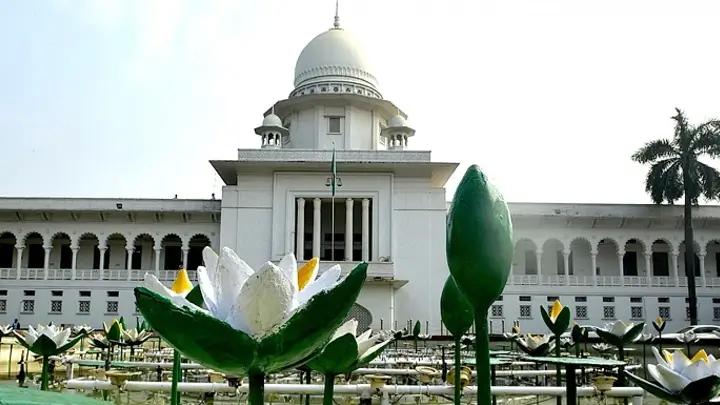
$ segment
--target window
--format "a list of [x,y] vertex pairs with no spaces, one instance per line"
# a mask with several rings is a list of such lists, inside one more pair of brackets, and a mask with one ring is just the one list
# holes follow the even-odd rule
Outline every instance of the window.
[[3,300],[0,300],[0,313],[5,313],[7,308],[7,303],[5,299],[1,299]]
[[24,296],[35,296],[35,291],[33,290],[24,290]]
[[79,303],[78,312],[81,313],[89,313],[90,311],[90,301],[84,300],[80,300]]
[[623,257],[623,271],[625,276],[638,276],[637,261],[637,252],[626,252]]
[[341,117],[328,117],[328,133],[335,134],[340,134],[341,132]]
[[527,275],[537,275],[537,256],[534,251],[527,250],[525,253],[525,270]]
[[652,271],[654,276],[669,276],[669,261],[667,252],[652,252]]
[[495,300],[498,301],[503,301],[503,296],[501,295]]
[[643,298],[641,297],[631,297],[630,300],[631,303],[641,303],[643,302]]
[[164,246],[165,252],[164,268],[167,270],[175,270],[179,269],[182,265],[182,255],[181,246]]
[[520,296],[519,299],[519,301],[531,301],[531,296]]
[[0,296],[7,296],[7,290],[0,290]]
[[63,291],[61,290],[52,290],[51,295],[54,297],[62,297],[63,295]]
[[643,307],[639,306],[631,306],[631,318],[634,319],[642,319],[643,317]]
[[91,295],[91,291],[86,290],[82,290],[79,292],[79,296],[82,297],[90,297]]
[[61,245],[60,250],[60,269],[68,269],[72,267],[72,250],[69,245]]
[[[720,320],[720,307],[713,307],[713,320],[717,321]],[[4,310],[2,306],[2,301],[0,301],[0,311],[4,312]]]
[[556,255],[557,273],[559,275],[564,275],[565,271],[564,266],[564,256],[562,251],[556,251]]
[[520,305],[520,317],[523,318],[530,318],[532,313],[531,310],[531,306],[529,305]]
[[118,311],[118,301],[107,301],[107,305],[106,310],[107,313],[117,313]]
[[671,319],[670,307],[668,306],[661,306],[659,307],[658,308],[658,315],[666,321]]
[[503,306],[501,305],[492,305],[491,308],[491,316],[494,317],[503,317]]
[[13,267],[12,262],[15,249],[11,241],[10,243],[4,243],[0,244],[0,268],[9,268]]
[[110,297],[119,297],[119,291],[107,291],[107,296]]
[[22,303],[22,312],[25,313],[34,313],[34,305],[35,301],[33,300],[23,300]]
[[62,301],[58,300],[53,300],[51,301],[50,312],[53,313],[61,313],[62,311]]
[[658,299],[658,303],[669,303],[669,298],[667,297],[659,297]]
[[[345,198],[336,200],[335,205],[336,220],[334,234],[329,227],[322,227],[320,239],[320,260],[327,261],[361,261],[363,254],[363,243],[362,228],[363,212],[367,209],[366,213],[368,220],[368,248],[367,255],[372,260],[374,253],[372,248],[373,244],[373,219],[374,204],[372,198],[355,197],[351,199],[352,227],[352,243],[346,243],[346,234],[347,228],[344,220],[339,220],[339,212],[347,213],[348,203]],[[303,259],[308,260],[313,256],[313,234],[312,236],[314,209],[315,205],[319,200],[321,217],[330,219],[333,207],[330,199],[319,199],[307,197],[300,197],[296,200],[295,209],[295,231],[301,233],[302,238],[295,238],[295,252],[303,252]],[[302,212],[298,211],[298,203],[304,206]],[[326,181],[326,186],[330,187],[330,177]],[[341,187],[340,178],[336,186]],[[351,249],[346,252],[346,246]]]
[[559,298],[558,296],[547,296],[547,301],[549,302],[553,302],[560,299]]
[[576,296],[575,298],[575,302],[587,302],[587,297],[585,296]]
[[686,320],[690,320],[690,308],[688,307],[686,307],[686,312],[685,310],[686,316]]
[[[720,304],[720,298],[713,298],[712,301],[713,304]],[[2,294],[2,290],[0,290],[0,295],[5,295],[7,294]]]
[[603,319],[606,319],[611,320],[615,319],[615,307],[613,306],[604,306],[603,309]]
[[580,306],[576,306],[576,318],[579,319],[587,319],[587,306],[582,305]]
[[603,302],[606,303],[611,303],[615,302],[615,297],[603,297]]
[[135,245],[134,248],[132,255],[132,269],[135,270],[140,270],[142,267],[142,246],[138,245]]
[[28,260],[27,264],[28,268],[44,268],[44,259],[45,251],[41,244],[37,244],[33,243],[33,244],[28,245],[28,250],[27,252],[28,256]]

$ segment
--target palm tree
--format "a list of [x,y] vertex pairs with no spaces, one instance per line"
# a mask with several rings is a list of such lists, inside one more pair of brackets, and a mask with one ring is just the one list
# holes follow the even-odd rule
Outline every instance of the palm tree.
[[703,156],[715,158],[720,156],[720,120],[712,120],[697,126],[690,125],[682,111],[676,108],[677,114],[671,118],[676,121],[673,139],[660,139],[646,143],[631,157],[635,162],[651,164],[646,180],[646,189],[654,203],[659,204],[665,201],[672,205],[677,200],[684,196],[684,218],[685,248],[684,261],[687,280],[690,321],[692,325],[697,324],[697,301],[695,287],[695,265],[691,207],[698,204],[698,199],[701,195],[708,199],[717,198],[720,190],[720,172],[698,159]]

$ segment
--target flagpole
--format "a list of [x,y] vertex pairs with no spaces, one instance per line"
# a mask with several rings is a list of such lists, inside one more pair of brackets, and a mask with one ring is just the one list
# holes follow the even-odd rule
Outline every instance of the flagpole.
[[335,197],[334,192],[331,197],[331,261],[335,261],[334,254],[334,247],[335,235],[334,231],[335,227]]

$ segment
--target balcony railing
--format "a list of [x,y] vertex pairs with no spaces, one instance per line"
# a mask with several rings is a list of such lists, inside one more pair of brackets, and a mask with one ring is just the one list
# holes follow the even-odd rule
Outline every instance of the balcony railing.
[[[654,276],[649,279],[645,276],[589,276],[571,275],[567,276],[563,275],[513,275],[508,284],[519,285],[537,285],[560,286],[566,285],[575,286],[592,286],[633,287],[647,287],[649,281],[649,285],[653,287],[686,287],[687,283],[687,278],[680,278],[676,286],[674,278],[665,276]],[[720,277],[707,277],[705,287],[720,287]],[[696,286],[703,287],[703,283],[701,277],[696,277]]]
[[[99,280],[124,281],[141,281],[144,277],[145,273],[155,274],[154,270],[131,270],[129,274],[127,269],[75,269],[75,280],[82,280],[86,281]],[[73,280],[73,270],[69,269],[47,269],[47,278],[45,277],[46,269],[30,269],[24,268],[20,269],[20,278],[17,277],[17,269],[0,268],[0,280]],[[160,270],[157,278],[161,281],[174,281],[177,274],[177,270]],[[197,281],[197,276],[195,270],[191,270],[187,272],[191,281]]]

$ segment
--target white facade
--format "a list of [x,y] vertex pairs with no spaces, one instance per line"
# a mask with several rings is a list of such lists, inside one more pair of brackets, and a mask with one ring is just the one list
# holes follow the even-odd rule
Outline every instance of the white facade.
[[[414,132],[400,109],[382,97],[372,66],[350,35],[337,26],[313,39],[299,56],[295,71],[295,87],[288,98],[273,104],[256,130],[259,149],[239,150],[237,160],[211,162],[225,183],[221,200],[48,199],[0,198],[0,324],[18,318],[22,324],[53,321],[59,324],[87,323],[94,326],[118,316],[136,317],[132,289],[147,271],[170,283],[179,264],[186,264],[193,280],[202,247],[231,247],[254,268],[294,251],[300,260],[321,256],[321,271],[338,262],[346,272],[362,260],[369,263],[368,279],[357,303],[369,310],[374,328],[401,328],[418,319],[433,333],[440,333],[439,296],[448,273],[445,257],[446,184],[458,164],[432,162],[430,152],[408,150]],[[516,245],[510,280],[503,296],[491,309],[492,332],[500,333],[519,319],[524,331],[544,331],[538,308],[559,297],[570,308],[578,322],[598,325],[613,319],[653,319],[659,314],[668,317],[672,331],[686,324],[681,207],[641,205],[521,204],[510,204]],[[720,297],[715,299],[720,285],[720,207],[699,207],[695,212],[698,264],[699,322],[712,324],[720,319]],[[334,199],[330,190],[333,147],[339,178]]]

